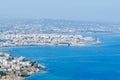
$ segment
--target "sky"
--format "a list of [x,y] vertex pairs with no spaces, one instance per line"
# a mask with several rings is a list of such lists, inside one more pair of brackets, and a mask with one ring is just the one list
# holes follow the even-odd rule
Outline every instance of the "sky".
[[120,22],[120,0],[0,0],[0,18],[10,18],[25,19],[23,18],[36,19],[46,18],[53,19],[60,19],[73,20],[88,21],[92,21],[109,22]]

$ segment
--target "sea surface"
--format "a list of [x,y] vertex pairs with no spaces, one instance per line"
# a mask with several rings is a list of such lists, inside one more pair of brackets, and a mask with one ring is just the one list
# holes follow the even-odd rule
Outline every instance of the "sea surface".
[[99,37],[100,39],[103,43],[100,45],[93,45],[82,47],[70,47],[46,46],[28,46],[10,47],[4,47],[0,48],[0,51],[7,52],[13,55],[14,56],[23,56],[30,59],[35,60],[36,60],[40,63],[46,66],[45,72],[37,73],[34,74],[29,77],[26,78],[26,80],[120,80],[120,34],[86,34],[88,37],[88,35],[96,37]]

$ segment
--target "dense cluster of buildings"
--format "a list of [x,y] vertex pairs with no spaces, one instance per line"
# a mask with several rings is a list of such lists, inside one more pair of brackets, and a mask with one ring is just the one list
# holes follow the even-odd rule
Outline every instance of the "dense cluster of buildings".
[[0,22],[0,46],[16,46],[33,45],[53,45],[76,46],[82,46],[91,44],[95,44],[100,43],[99,39],[98,39],[91,37],[84,37],[80,35],[76,35],[83,33],[81,34],[88,33],[86,34],[103,33],[120,33],[120,25],[118,24],[106,24],[102,23],[86,22],[77,21],[61,20],[43,19],[39,19],[41,20],[6,20],[2,22]]
[[92,37],[84,37],[80,35],[68,35],[52,34],[4,34],[0,35],[0,45],[1,47],[6,46],[29,46],[27,45],[31,46],[36,45],[34,46],[39,45],[37,46],[42,45],[50,45],[48,46],[52,45],[54,45],[58,46],[56,45],[60,46],[58,45],[63,46],[83,46],[91,44],[94,44],[96,41],[96,39]]
[[22,76],[23,77],[30,76],[32,74],[36,72],[39,72],[41,69],[46,68],[42,65],[37,63],[36,61],[32,61],[23,57],[12,57],[10,54],[6,53],[0,53],[0,80],[9,80],[7,79],[12,80],[23,80]]
[[0,21],[0,34],[3,33],[14,34],[18,33],[16,34],[20,33],[18,34],[24,34],[28,33],[26,34],[35,33],[35,34],[42,33],[50,33],[48,34],[52,33],[53,35],[53,33],[64,34],[62,33],[69,34],[73,34],[88,33],[120,33],[120,24],[104,23],[89,22],[79,21],[62,20],[56,20],[48,19],[32,20],[22,19],[24,20],[7,20],[3,21],[5,20]]

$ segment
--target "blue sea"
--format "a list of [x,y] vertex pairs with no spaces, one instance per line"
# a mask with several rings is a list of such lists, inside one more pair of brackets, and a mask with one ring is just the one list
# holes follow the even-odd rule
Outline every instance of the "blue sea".
[[1,51],[10,53],[11,54],[14,56],[23,56],[30,59],[35,60],[36,60],[40,63],[46,66],[45,72],[37,73],[34,74],[29,77],[26,78],[26,80],[120,80],[120,35],[118,34],[85,34],[88,36],[99,37],[100,39],[103,43],[100,45],[94,45],[82,47],[69,47],[47,46],[28,46],[10,47],[4,47],[0,48]]

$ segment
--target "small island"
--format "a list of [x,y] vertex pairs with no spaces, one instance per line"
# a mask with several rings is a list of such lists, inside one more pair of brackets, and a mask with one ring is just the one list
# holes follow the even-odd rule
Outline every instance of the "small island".
[[22,57],[14,57],[7,53],[4,53],[0,52],[0,80],[24,80],[25,78],[26,77],[27,77],[37,72],[40,72],[46,67],[40,64],[35,61],[25,58],[21,56]]

